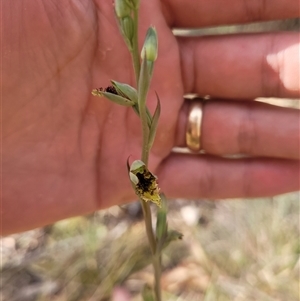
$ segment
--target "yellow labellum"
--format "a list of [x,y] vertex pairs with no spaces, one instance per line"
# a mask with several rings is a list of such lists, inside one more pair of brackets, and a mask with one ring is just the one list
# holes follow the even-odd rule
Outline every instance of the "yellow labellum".
[[136,159],[131,165],[129,173],[130,178],[134,186],[136,194],[144,201],[146,202],[150,201],[154,203],[161,208],[161,198],[159,194],[159,189],[157,181],[157,177],[150,172],[142,161]]

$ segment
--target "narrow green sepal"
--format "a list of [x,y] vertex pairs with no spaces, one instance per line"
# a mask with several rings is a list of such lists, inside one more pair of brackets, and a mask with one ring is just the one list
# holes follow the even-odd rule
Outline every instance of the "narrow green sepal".
[[157,127],[161,111],[161,106],[159,97],[157,93],[155,92],[156,93],[157,101],[157,105],[154,113],[152,119],[149,134],[149,149],[151,148],[154,141],[157,129]]
[[109,100],[117,104],[124,106],[133,106],[135,103],[132,101],[119,95],[113,93],[102,91],[99,89],[96,89],[92,90],[92,95],[100,97],[104,96],[105,97]]
[[111,82],[113,86],[116,90],[118,94],[126,98],[127,98],[135,103],[139,102],[138,101],[138,99],[137,90],[129,85],[124,83],[122,83],[112,80]]

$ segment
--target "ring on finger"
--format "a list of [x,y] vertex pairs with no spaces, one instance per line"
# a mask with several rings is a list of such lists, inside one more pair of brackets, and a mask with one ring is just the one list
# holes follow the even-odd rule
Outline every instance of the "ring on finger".
[[185,136],[186,140],[186,144],[189,150],[196,153],[200,151],[201,149],[201,138],[202,130],[203,108],[203,101],[199,98],[195,100],[192,100],[189,108],[186,129],[186,134]]

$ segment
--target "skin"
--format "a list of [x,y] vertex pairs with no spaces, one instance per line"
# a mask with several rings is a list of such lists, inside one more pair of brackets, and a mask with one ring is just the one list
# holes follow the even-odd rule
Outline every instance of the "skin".
[[[132,109],[118,106],[105,99],[92,97],[91,89],[109,85],[110,79],[135,85],[130,57],[116,25],[111,2],[102,0],[24,1],[6,1],[2,2],[3,34],[1,71],[2,99],[2,230],[4,235],[45,225],[67,217],[85,214],[114,205],[127,203],[136,199],[127,175],[126,161],[130,154],[132,160],[141,158],[141,124]],[[299,110],[280,108],[252,101],[257,97],[299,98],[299,33],[277,33],[223,37],[175,38],[171,31],[171,27],[199,27],[299,17],[298,0],[278,1],[246,1],[228,0],[221,14],[216,13],[224,3],[220,0],[157,1],[141,1],[140,30],[140,47],[149,24],[156,26],[159,37],[159,52],[148,102],[151,111],[156,106],[155,88],[162,102],[162,112],[156,140],[150,158],[150,169],[158,176],[161,189],[170,197],[199,198],[213,198],[270,196],[299,189]],[[187,111],[182,95],[192,92],[202,95],[211,95],[216,99],[205,106],[202,131],[202,146],[210,155],[198,156],[171,153],[173,146],[183,146]],[[221,155],[241,152],[258,157],[233,160],[222,158]]]

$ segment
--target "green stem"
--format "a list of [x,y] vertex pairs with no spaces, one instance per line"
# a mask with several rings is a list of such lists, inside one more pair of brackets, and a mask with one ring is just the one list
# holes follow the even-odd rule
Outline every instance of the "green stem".
[[[139,111],[142,127],[143,132],[142,153],[141,158],[147,167],[148,166],[149,156],[149,131],[148,120],[147,109],[145,105],[141,105],[140,107],[139,105]],[[141,204],[143,211],[145,222],[146,231],[153,258],[153,261],[155,256],[157,247],[156,246],[156,240],[153,232],[152,225],[152,220],[150,207],[149,203],[145,202],[146,201],[141,200]],[[145,104],[145,101],[141,101],[138,103],[142,104]],[[155,269],[154,261],[153,262],[154,268]]]
[[133,43],[133,48],[131,53],[134,67],[136,82],[136,84],[138,84],[140,72],[140,58],[138,46],[138,10],[134,10],[134,24]]
[[[156,301],[161,301],[161,288],[160,284],[161,272],[161,253],[157,254],[157,245],[155,236],[153,232],[152,223],[152,219],[150,207],[149,203],[142,200],[140,200],[142,208],[145,221],[145,225],[147,236],[152,254],[153,263],[155,279],[155,291]],[[139,107],[139,114],[141,121],[143,134],[142,149],[142,153],[141,158],[147,167],[148,166],[149,154],[150,151],[149,146],[149,130],[152,117],[150,113],[145,104],[147,102],[139,100],[139,104],[143,103],[143,105]],[[138,10],[134,10],[134,31],[133,40],[132,57],[134,68],[136,81],[136,85],[138,86],[140,73],[140,57],[138,47]]]
[[145,221],[145,226],[148,239],[152,254],[154,260],[154,256],[156,251],[156,242],[152,227],[152,221],[151,212],[149,204],[142,200],[140,200],[142,208]]
[[156,301],[161,301],[161,286],[160,282],[161,274],[161,254],[155,254],[155,255],[153,258],[153,262],[155,281],[155,285],[154,292],[155,290]]
[[146,112],[145,108],[141,108],[140,111],[140,117],[142,125],[143,134],[142,151],[142,160],[145,164],[147,168],[148,167],[149,153],[150,151],[148,143],[149,139],[149,130]]

